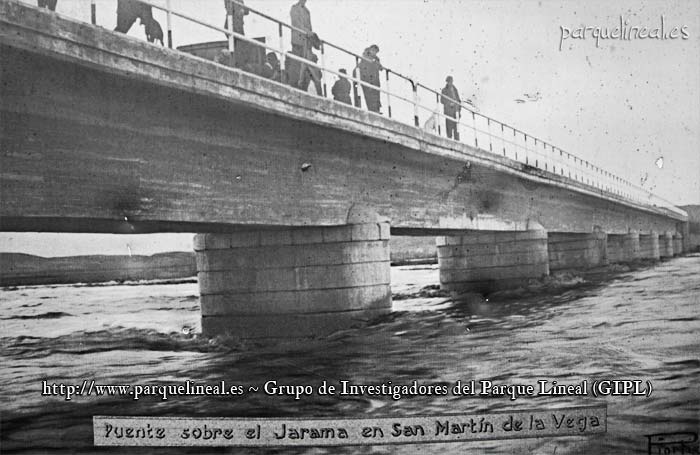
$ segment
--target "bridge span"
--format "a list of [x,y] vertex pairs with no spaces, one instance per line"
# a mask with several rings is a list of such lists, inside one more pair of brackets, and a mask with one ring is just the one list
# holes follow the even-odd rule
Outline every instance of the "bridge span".
[[599,266],[607,263],[673,256],[683,251],[686,213],[579,158],[521,133],[525,142],[505,139],[503,124],[480,145],[477,136],[485,132],[474,125],[474,143],[458,142],[412,124],[307,93],[258,75],[139,40],[15,1],[0,0],[0,150],[2,154],[0,222],[1,231],[100,232],[115,233],[194,232],[205,334],[225,332],[244,337],[283,337],[321,333],[390,311],[389,242],[391,235],[437,236],[441,284],[444,289],[489,291],[547,275],[551,270]]

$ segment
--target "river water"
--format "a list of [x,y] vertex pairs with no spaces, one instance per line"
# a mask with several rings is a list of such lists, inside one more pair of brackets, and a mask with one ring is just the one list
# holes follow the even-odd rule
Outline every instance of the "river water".
[[[1,320],[1,453],[306,453],[310,454],[355,453],[556,453],[647,453],[647,434],[683,431],[698,432],[700,419],[700,254],[635,268],[611,267],[606,273],[562,276],[533,287],[490,297],[488,301],[472,298],[453,301],[426,288],[439,282],[436,266],[392,268],[394,312],[369,326],[338,333],[324,339],[267,346],[200,338],[197,283],[93,286],[41,286],[0,290]],[[241,448],[102,448],[93,446],[92,415],[275,417],[405,416],[606,404],[608,405],[607,432],[602,435],[441,444],[260,450]],[[41,381],[74,383],[91,378],[102,384],[200,382],[260,385],[272,378],[282,384],[320,384],[323,380],[362,383],[450,383],[474,379],[514,384],[533,383],[540,379],[570,383],[600,379],[639,379],[653,383],[652,397],[522,397],[518,399],[444,396],[392,398],[274,397],[259,393],[236,398],[178,396],[164,401],[153,396],[136,400],[114,397],[76,397],[70,401],[41,395]]]

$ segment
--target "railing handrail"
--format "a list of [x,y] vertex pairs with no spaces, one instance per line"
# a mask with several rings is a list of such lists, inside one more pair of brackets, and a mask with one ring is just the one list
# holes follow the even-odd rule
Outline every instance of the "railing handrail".
[[[297,32],[307,34],[306,30],[296,27],[248,5],[235,0],[226,0],[234,4],[247,9],[247,10],[276,23]],[[338,45],[320,38],[319,39],[322,45],[327,45],[354,57],[370,62],[373,62],[362,55]],[[413,80],[409,77],[388,68],[387,70],[399,77],[411,82]]]
[[[267,49],[298,61],[308,66],[314,67],[323,71],[329,72],[337,76],[346,78],[363,86],[367,86],[373,89],[383,93],[389,94],[395,98],[411,103],[410,99],[391,93],[380,86],[374,85],[362,80],[334,70],[325,68],[318,64],[301,56],[277,48],[264,42],[258,41],[236,32],[232,32],[224,28],[212,25],[190,17],[182,13],[177,13],[171,9],[171,14],[187,19],[223,33],[232,35],[238,39]],[[160,5],[152,0],[138,0],[144,3],[164,11],[167,11],[166,7]],[[240,5],[240,3],[234,1],[233,3]]]
[[[470,113],[474,124],[470,127],[475,133],[479,132],[488,136],[490,141],[496,137],[491,133],[491,123],[499,125],[503,134],[507,128],[513,131],[513,136],[522,135],[526,145],[519,144],[501,137],[501,141],[510,143],[515,147],[525,151],[526,165],[528,152],[544,158],[545,168],[547,155],[527,147],[527,137],[531,138],[536,146],[538,141],[543,144],[543,149],[549,148],[556,157],[556,150],[562,158],[565,153],[568,160],[573,160],[573,165],[580,164],[578,168],[574,167],[574,173],[582,177],[573,179],[621,198],[648,204],[654,201],[665,203],[662,207],[687,216],[683,210],[677,208],[669,201],[656,195],[645,189],[596,165],[535,136],[529,134],[513,126],[476,111],[470,104],[457,100],[396,71],[382,66],[381,71],[385,71],[388,85],[390,73],[411,84],[414,99],[409,99],[383,88],[347,74],[327,68],[322,65],[295,54],[253,39],[233,31],[231,22],[228,29],[211,24],[187,14],[171,9],[170,0],[164,6],[152,0],[139,0],[140,2],[164,11],[168,14],[168,27],[169,45],[171,45],[170,35],[171,31],[170,16],[172,14],[200,25],[225,34],[229,40],[229,50],[232,50],[232,38],[259,46],[317,69],[321,71],[324,89],[320,96],[325,96],[325,78],[324,71],[346,79],[358,84],[386,94],[388,99],[395,98],[414,105],[415,127],[419,128],[417,108],[424,109],[439,117],[452,119],[458,123],[463,116],[450,117],[440,112],[437,107],[433,108],[418,103],[418,90],[423,89],[437,96],[438,105],[445,99]],[[282,42],[282,26],[305,35],[309,32],[285,22],[255,8],[235,0],[227,0],[230,4],[239,6],[277,24]],[[355,58],[356,62],[360,59],[370,62],[374,61],[331,42],[320,39],[322,58],[324,46],[329,46]],[[476,128],[476,116],[485,119],[489,127],[487,131]],[[628,189],[626,191],[614,186],[610,182],[618,182]],[[596,178],[595,173],[608,177],[608,182]],[[564,175],[564,162],[559,160],[561,175]],[[643,195],[649,200],[635,199],[636,193]],[[569,177],[571,178],[571,167],[567,165]],[[588,176],[584,182],[583,175]],[[391,105],[388,113],[391,115]],[[503,150],[505,156],[505,146]]]

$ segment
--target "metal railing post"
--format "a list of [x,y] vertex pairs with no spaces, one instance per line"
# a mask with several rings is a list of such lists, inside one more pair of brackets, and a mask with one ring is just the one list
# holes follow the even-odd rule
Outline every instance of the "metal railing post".
[[233,0],[229,0],[229,10],[227,18],[228,42],[228,50],[232,55],[235,50],[234,46],[233,25]]
[[322,41],[320,46],[321,58],[321,67],[323,68],[321,72],[322,92],[324,97],[328,97],[327,92],[326,76],[325,67],[326,69],[325,60],[325,47],[323,42]]
[[535,156],[534,155],[535,163],[535,167],[538,168],[539,166],[539,162],[537,150],[537,139],[535,138],[533,138],[534,142],[533,148],[532,150]]
[[[281,52],[279,60],[280,60],[280,82],[285,83],[287,82],[285,76],[286,55],[282,52]],[[280,51],[284,50],[283,28],[281,22],[278,26],[279,42],[279,47]]]
[[356,63],[355,68],[353,68],[353,89],[354,103],[355,107],[361,108],[361,102],[359,93],[358,88],[358,84],[356,80],[357,78],[357,69],[359,66],[359,57],[355,57]]
[[503,155],[505,158],[507,154],[506,151],[506,144],[505,137],[504,126],[501,122],[500,127],[501,125],[501,139]]
[[[440,111],[440,97],[441,96],[436,93],[436,109],[435,107],[436,115],[436,123],[438,135],[442,135],[441,132],[441,120],[440,116],[436,113]],[[445,132],[445,136],[447,137],[447,129]],[[446,115],[445,119],[446,121],[447,117]]]
[[493,152],[493,140],[491,130],[491,126],[490,119],[489,117],[485,117],[487,118],[487,128],[489,139],[489,151],[492,152]]
[[414,123],[415,126],[418,127],[420,126],[419,120],[418,107],[418,98],[417,85],[412,79],[411,81],[413,93]]
[[172,49],[173,45],[172,34],[172,23],[171,10],[172,12],[171,4],[171,0],[167,0],[166,5],[166,9],[167,31],[167,37],[168,47]]
[[392,110],[391,103],[390,90],[389,81],[390,77],[389,76],[390,72],[387,68],[385,71],[386,79],[385,83],[387,95],[387,99],[388,117],[391,118],[392,116]]

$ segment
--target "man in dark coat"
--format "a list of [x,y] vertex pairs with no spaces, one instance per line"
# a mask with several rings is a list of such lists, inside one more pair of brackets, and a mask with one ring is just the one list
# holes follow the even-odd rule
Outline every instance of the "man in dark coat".
[[[244,0],[235,0],[235,2],[228,0],[224,0],[226,12],[226,19],[223,27],[228,30],[228,20],[229,14],[232,18],[232,28],[233,32],[241,35],[245,35],[244,28],[244,17],[250,13],[249,9],[244,6]],[[246,41],[241,40],[240,38],[234,37],[235,66],[239,68],[245,68],[252,58],[255,52],[255,45]]]
[[[376,44],[366,48],[358,65],[360,74],[361,81],[379,87],[380,83],[379,73],[383,68],[377,55],[379,48]],[[363,84],[362,87],[365,100],[368,110],[379,113],[381,108],[380,91]]]
[[[347,104],[351,104],[351,96],[350,98],[351,84],[345,76],[339,76],[338,80],[334,84],[332,88],[332,92],[334,100],[342,102]],[[343,74],[347,74],[346,69],[340,69],[339,72]]]
[[[322,80],[322,71],[314,66],[310,66],[307,64],[302,64],[302,71],[298,87],[304,91],[308,91],[308,88],[311,82],[313,82],[317,95],[323,96]],[[312,51],[309,58],[309,60],[315,63],[318,63],[318,58]]]
[[42,8],[47,8],[52,11],[55,11],[57,3],[57,0],[38,0],[38,6]]
[[446,78],[446,85],[441,92],[442,95],[440,100],[444,107],[443,111],[446,117],[446,132],[448,137],[456,140],[460,139],[456,120],[461,111],[461,100],[457,89],[453,84],[453,79],[451,75]]
[[233,19],[232,24],[233,32],[244,35],[244,16],[249,14],[249,9],[243,6],[244,2],[243,0],[236,0],[236,4],[229,0],[224,0],[226,11],[226,19],[223,28],[228,29],[228,16],[231,15]]
[[162,29],[157,21],[153,17],[151,6],[136,0],[118,0],[117,7],[117,24],[115,31],[123,33],[127,33],[136,20],[140,18],[140,21],[145,27],[146,34],[149,39],[159,39],[162,43]]
[[310,40],[313,31],[311,23],[310,13],[306,6],[306,0],[300,0],[295,4],[293,5],[290,11],[291,25],[296,28],[305,31],[305,33],[292,29],[291,35],[292,53],[299,56],[306,58],[311,51],[312,47]]

